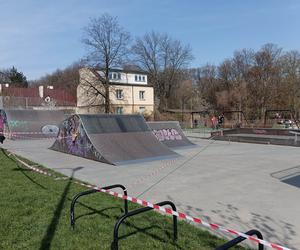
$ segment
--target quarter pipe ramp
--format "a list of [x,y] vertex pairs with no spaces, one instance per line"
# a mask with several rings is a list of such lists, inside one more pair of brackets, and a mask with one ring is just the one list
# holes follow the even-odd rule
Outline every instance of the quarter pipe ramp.
[[156,122],[147,122],[153,133],[159,141],[166,145],[167,147],[172,148],[179,147],[196,146],[196,144],[192,143],[184,134],[182,130],[178,121],[160,121]]
[[92,115],[79,115],[71,116],[61,124],[58,137],[50,149],[79,156],[90,159],[114,165],[118,165],[137,162],[169,158],[179,156],[157,140],[146,123],[143,117],[139,115],[112,115],[108,114]]
[[56,137],[58,133],[59,129],[59,125],[66,117],[63,111],[41,110],[16,110],[2,109],[0,112],[0,127],[2,127],[6,136],[12,139],[24,139],[39,138]]

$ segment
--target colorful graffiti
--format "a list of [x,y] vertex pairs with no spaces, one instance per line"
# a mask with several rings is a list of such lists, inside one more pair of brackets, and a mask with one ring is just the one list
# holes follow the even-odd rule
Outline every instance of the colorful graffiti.
[[253,130],[254,134],[267,134],[267,131],[265,130]]
[[1,132],[3,133],[7,125],[7,119],[6,114],[4,110],[0,110],[0,132]]
[[55,125],[46,125],[41,128],[43,129],[41,129],[43,134],[46,135],[57,135],[59,132],[59,127]]
[[2,110],[0,110],[0,142],[2,145],[5,139],[4,132],[5,132],[5,128],[7,125],[7,118],[5,112]]
[[159,141],[174,140],[182,140],[182,137],[176,129],[172,128],[169,128],[165,129],[153,130],[153,133]]
[[57,140],[51,148],[57,150],[65,152],[71,154],[87,158],[96,160],[103,161],[102,155],[95,149],[87,135],[79,117],[75,115],[66,120],[65,120],[59,129]]
[[26,126],[28,123],[28,121],[15,120],[12,120],[8,121],[8,126],[12,128],[17,128],[22,127],[20,128],[24,127],[22,128],[26,127]]
[[5,116],[3,115],[5,115],[4,111],[0,110],[0,132],[4,130],[5,118]]

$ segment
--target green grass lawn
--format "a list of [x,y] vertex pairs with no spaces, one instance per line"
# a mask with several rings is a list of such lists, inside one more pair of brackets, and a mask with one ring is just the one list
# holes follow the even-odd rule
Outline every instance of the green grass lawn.
[[[122,214],[123,201],[106,194],[96,193],[80,199],[76,207],[76,226],[74,231],[70,228],[69,213],[71,200],[74,195],[86,189],[68,180],[58,180],[33,172],[22,167],[3,151],[0,151],[0,198],[0,249],[109,249],[113,238],[113,228],[117,218]],[[121,226],[120,231],[119,249],[212,249],[225,241],[183,221],[179,221],[178,228],[178,241],[173,244],[172,235],[172,218],[164,215],[151,211],[128,219],[125,224]],[[129,210],[140,207],[129,202]]]

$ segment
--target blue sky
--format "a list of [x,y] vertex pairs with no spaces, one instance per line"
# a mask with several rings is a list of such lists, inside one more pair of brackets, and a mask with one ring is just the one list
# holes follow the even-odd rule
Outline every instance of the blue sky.
[[91,0],[87,1],[79,0],[54,0],[50,1],[32,0],[0,0],[0,68],[15,66],[31,80],[52,72],[58,68],[64,68],[85,55],[86,51],[81,41],[82,37],[82,28],[88,24],[90,17],[96,17],[106,13],[118,17],[119,23],[131,33],[133,37],[142,35],[151,30],[166,32],[192,47],[195,59],[190,66],[195,67],[201,66],[207,63],[219,63],[224,59],[232,56],[233,52],[238,49],[247,48],[259,49],[263,44],[271,42],[277,44],[285,50],[295,49],[300,51],[300,0],[210,0],[205,1],[199,0],[182,1],[172,0]]

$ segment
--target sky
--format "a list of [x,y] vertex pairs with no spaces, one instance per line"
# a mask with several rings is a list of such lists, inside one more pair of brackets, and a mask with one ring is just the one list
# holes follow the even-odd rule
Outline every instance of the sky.
[[166,32],[171,36],[191,46],[194,57],[191,67],[199,67],[208,63],[217,64],[233,55],[234,51],[245,48],[259,49],[265,43],[275,43],[285,51],[294,49],[300,51],[300,0],[184,0],[91,0],[87,1],[81,0],[53,0],[49,1],[33,0],[0,0],[0,69],[7,68],[14,66],[25,74],[29,80],[37,79],[45,74],[49,74],[59,68],[64,68],[85,56],[87,52],[82,42],[83,29],[89,22],[90,18],[98,17],[104,13],[117,17],[119,22],[134,38],[151,31]]

